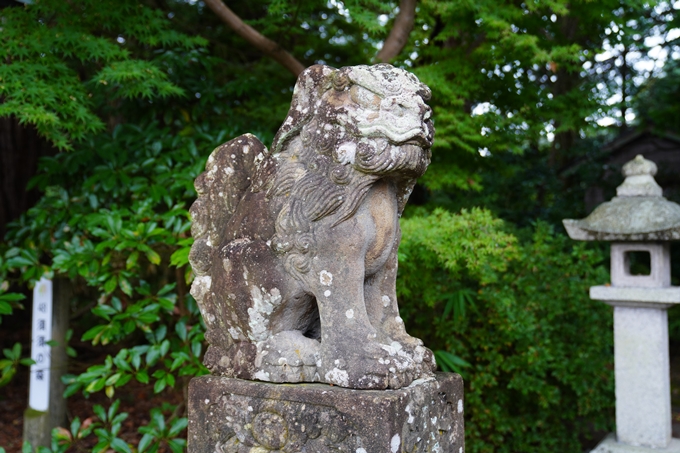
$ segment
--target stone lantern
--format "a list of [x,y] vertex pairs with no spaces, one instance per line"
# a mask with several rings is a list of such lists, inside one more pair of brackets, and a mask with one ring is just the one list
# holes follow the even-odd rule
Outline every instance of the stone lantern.
[[[598,206],[587,218],[580,220],[567,219],[562,222],[572,240],[611,241],[611,285],[590,287],[590,297],[614,306],[614,333],[616,396],[616,435],[610,434],[592,453],[657,452],[680,452],[680,440],[672,438],[671,423],[670,378],[667,309],[680,301],[680,287],[670,286],[670,240],[680,240],[680,205],[666,200],[662,195],[662,190],[653,177],[657,171],[655,163],[638,156],[623,166],[625,181],[617,189],[617,197]],[[634,254],[647,257],[650,268],[649,275],[634,275],[631,271],[631,258]]]

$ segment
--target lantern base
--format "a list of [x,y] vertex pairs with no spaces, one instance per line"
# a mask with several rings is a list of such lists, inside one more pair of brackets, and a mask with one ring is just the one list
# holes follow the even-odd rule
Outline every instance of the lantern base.
[[680,439],[672,438],[669,444],[666,448],[654,448],[637,446],[633,446],[617,442],[615,434],[611,433],[593,450],[589,453],[680,453]]

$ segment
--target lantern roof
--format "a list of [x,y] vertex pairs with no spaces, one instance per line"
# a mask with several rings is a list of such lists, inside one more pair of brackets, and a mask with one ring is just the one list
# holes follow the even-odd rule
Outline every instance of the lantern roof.
[[654,176],[658,171],[655,163],[639,155],[624,165],[622,170],[625,180],[617,189],[617,196],[610,201],[601,204],[587,217],[579,220],[565,219],[563,223],[570,237],[575,240],[634,241],[663,241],[680,240],[680,205],[663,198],[661,187],[656,183]]

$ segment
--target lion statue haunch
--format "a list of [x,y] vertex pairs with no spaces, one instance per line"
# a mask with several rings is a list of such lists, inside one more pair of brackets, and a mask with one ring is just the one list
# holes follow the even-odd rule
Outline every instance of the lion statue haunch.
[[190,293],[196,298],[207,326],[206,340],[210,343],[204,362],[214,374],[273,382],[323,382],[356,389],[402,388],[417,379],[431,376],[435,368],[434,356],[420,341],[406,333],[396,301],[397,252],[400,239],[399,218],[416,180],[428,167],[434,132],[429,106],[430,90],[412,74],[385,64],[336,68],[319,65],[308,68],[298,78],[288,116],[273,141],[271,153],[254,135],[246,134],[221,145],[209,157],[205,171],[195,182],[199,197],[192,207],[194,244],[189,257],[196,276]]

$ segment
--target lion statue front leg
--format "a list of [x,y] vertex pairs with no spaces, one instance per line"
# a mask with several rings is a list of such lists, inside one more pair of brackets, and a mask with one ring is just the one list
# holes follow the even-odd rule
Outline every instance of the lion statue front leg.
[[424,346],[421,340],[406,333],[404,322],[399,313],[396,292],[396,282],[398,263],[397,251],[400,240],[396,240],[385,265],[374,274],[367,278],[364,287],[364,296],[369,317],[376,329],[380,332],[383,343],[397,342],[404,351],[409,353],[413,359],[416,370],[415,375],[426,374],[436,369],[436,364],[432,352]]
[[322,224],[317,230],[317,241],[320,245],[307,280],[310,289],[315,295],[319,309],[321,324],[320,360],[317,364],[317,371],[322,381],[353,388],[398,388],[408,385],[415,379],[433,372],[434,362],[430,351],[423,347],[421,341],[408,335],[399,316],[395,292],[396,254],[399,238],[399,231],[394,184],[386,180],[375,184],[353,218],[327,230]]

